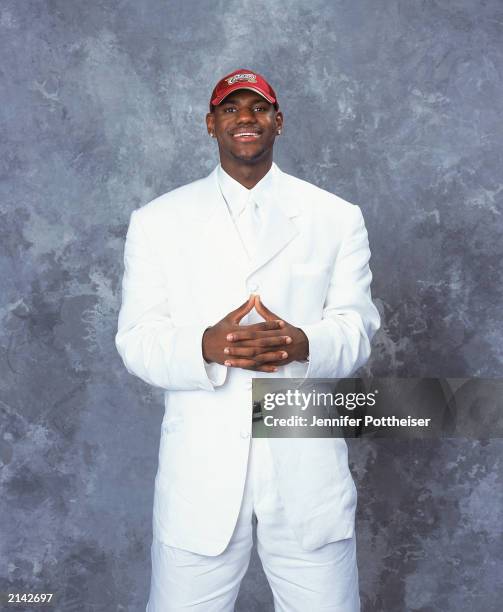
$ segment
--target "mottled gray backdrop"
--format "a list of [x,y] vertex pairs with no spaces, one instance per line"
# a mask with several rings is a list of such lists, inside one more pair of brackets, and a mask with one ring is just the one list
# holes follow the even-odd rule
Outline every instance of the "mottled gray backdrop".
[[[131,211],[164,192],[208,173],[217,163],[216,144],[208,138],[203,122],[210,92],[217,78],[239,66],[263,72],[277,89],[285,120],[284,134],[276,145],[276,161],[283,170],[315,183],[363,207],[372,247],[373,295],[384,319],[368,369],[379,376],[502,377],[503,86],[503,3],[499,0],[271,0],[206,2],[154,0],[0,0],[0,248],[1,252],[0,417],[0,590],[55,592],[55,610],[66,612],[144,611],[150,579],[151,508],[162,412],[162,395],[125,372],[113,343],[119,304],[124,239]],[[489,612],[502,609],[503,493],[501,441],[373,441],[350,443],[351,466],[359,489],[358,548],[364,612]],[[269,589],[255,556],[238,599],[239,612],[273,610]]]

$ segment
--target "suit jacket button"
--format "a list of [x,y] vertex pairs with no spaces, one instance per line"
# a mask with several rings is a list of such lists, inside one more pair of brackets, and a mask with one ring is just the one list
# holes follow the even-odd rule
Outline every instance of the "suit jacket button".
[[240,433],[241,438],[246,439],[250,437],[250,432],[245,430],[242,430]]

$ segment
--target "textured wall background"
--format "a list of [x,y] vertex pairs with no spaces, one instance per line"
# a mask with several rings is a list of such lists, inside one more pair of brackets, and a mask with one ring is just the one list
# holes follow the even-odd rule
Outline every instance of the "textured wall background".
[[[162,193],[208,173],[217,163],[215,143],[207,137],[204,122],[208,96],[217,78],[237,67],[252,68],[268,76],[278,91],[286,125],[275,158],[280,167],[362,206],[373,250],[374,296],[384,317],[369,369],[380,376],[502,376],[502,199],[503,4],[498,0],[354,0],[183,2],[119,0],[76,2],[65,0],[0,0],[0,149],[1,278],[0,387],[0,590],[55,591],[58,612],[143,611],[150,579],[151,507],[162,411],[161,396],[125,372],[113,345],[120,294],[123,245],[130,211]],[[350,442],[351,462],[359,490],[358,539],[362,597],[365,612],[489,612],[501,609],[503,545],[502,441],[391,442],[383,441]],[[238,611],[272,611],[270,592],[255,557],[239,597]]]

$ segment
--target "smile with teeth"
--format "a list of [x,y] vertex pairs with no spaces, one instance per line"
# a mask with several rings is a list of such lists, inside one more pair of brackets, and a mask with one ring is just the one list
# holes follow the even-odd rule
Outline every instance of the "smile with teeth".
[[259,138],[260,134],[256,132],[241,132],[233,135],[233,138],[240,139],[242,138],[247,139],[254,139]]

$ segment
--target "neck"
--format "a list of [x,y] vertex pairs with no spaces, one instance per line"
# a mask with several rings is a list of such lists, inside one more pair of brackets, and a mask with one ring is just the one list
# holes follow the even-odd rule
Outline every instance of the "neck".
[[248,189],[252,189],[267,173],[270,169],[272,165],[272,156],[268,157],[268,158],[255,163],[244,163],[240,160],[232,160],[221,157],[220,162],[225,172]]

